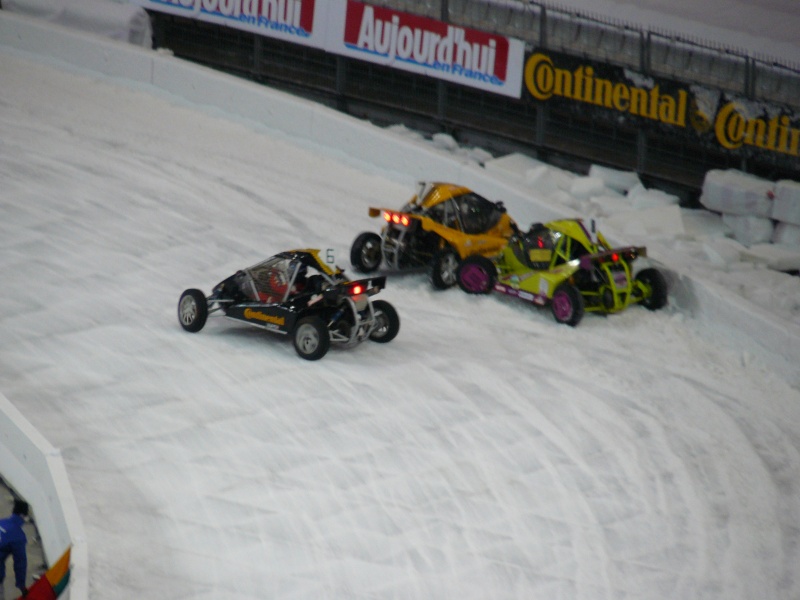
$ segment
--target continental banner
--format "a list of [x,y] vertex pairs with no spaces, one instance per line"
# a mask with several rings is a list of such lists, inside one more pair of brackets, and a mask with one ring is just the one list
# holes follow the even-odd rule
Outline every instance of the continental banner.
[[717,90],[650,77],[634,71],[548,51],[535,51],[526,58],[523,74],[524,87],[529,98],[542,102],[555,103],[568,110],[619,123],[626,121],[637,127],[661,133],[696,137],[699,141],[725,151],[753,153],[772,153],[777,160],[789,160],[800,155],[800,116],[785,107],[756,102]]

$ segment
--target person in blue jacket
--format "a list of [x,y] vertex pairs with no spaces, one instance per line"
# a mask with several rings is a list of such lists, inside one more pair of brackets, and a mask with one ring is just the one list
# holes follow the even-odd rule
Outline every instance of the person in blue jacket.
[[22,527],[25,519],[28,515],[29,509],[28,504],[21,500],[15,500],[11,517],[0,520],[0,600],[3,600],[4,592],[4,583],[6,571],[5,564],[9,554],[13,556],[15,580],[15,585],[20,591],[23,597],[27,595],[26,579],[27,571],[27,553],[26,549],[27,539]]

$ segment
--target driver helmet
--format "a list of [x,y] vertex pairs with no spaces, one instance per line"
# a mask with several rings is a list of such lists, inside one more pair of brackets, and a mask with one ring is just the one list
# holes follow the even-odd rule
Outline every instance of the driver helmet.
[[528,243],[535,248],[544,249],[553,249],[553,239],[550,231],[544,224],[536,222],[532,224],[526,235]]

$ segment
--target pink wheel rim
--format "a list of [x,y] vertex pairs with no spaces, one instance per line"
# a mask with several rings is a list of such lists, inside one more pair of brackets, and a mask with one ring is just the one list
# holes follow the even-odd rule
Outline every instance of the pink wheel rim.
[[464,287],[472,292],[478,292],[485,291],[488,286],[488,276],[484,269],[477,265],[473,264],[467,264],[462,268],[461,275],[461,280]]
[[568,294],[560,291],[555,294],[552,301],[553,303],[553,312],[559,320],[566,320],[571,317],[573,310],[573,306]]

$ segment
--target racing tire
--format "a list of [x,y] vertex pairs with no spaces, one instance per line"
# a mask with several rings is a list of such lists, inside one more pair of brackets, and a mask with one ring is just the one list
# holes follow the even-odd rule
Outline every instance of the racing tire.
[[296,352],[300,357],[310,361],[318,360],[324,356],[328,351],[330,347],[330,335],[324,320],[315,316],[310,316],[299,320],[293,332],[293,341]]
[[460,261],[457,253],[453,249],[448,247],[440,250],[435,253],[433,259],[430,278],[432,284],[435,289],[443,290],[451,287],[457,283],[457,273]]
[[636,281],[642,285],[644,295],[641,304],[647,309],[653,311],[663,308],[667,304],[668,288],[666,280],[663,274],[658,270],[654,268],[647,268],[639,272],[636,276]]
[[205,325],[208,315],[208,303],[206,298],[202,291],[197,289],[187,289],[182,294],[179,300],[178,307],[178,320],[184,330],[194,333],[199,332]]
[[376,328],[369,335],[369,340],[379,343],[386,343],[391,341],[397,336],[400,326],[400,319],[395,309],[390,303],[380,300],[375,300],[372,304],[376,319],[378,323]]
[[577,288],[570,284],[565,282],[558,286],[553,295],[550,305],[552,314],[557,322],[574,327],[582,320],[584,313],[585,306],[583,297]]
[[364,273],[371,273],[377,270],[382,263],[381,237],[377,234],[370,232],[366,232],[357,236],[351,247],[350,260],[355,270]]
[[497,279],[497,270],[493,262],[489,259],[481,255],[471,255],[462,261],[457,270],[457,279],[459,287],[465,292],[469,294],[489,294],[493,289]]

